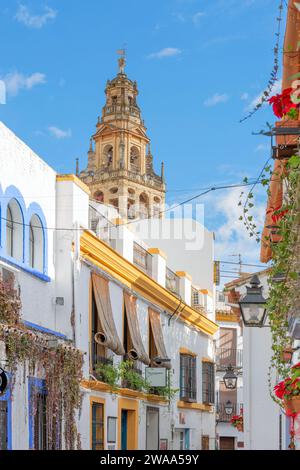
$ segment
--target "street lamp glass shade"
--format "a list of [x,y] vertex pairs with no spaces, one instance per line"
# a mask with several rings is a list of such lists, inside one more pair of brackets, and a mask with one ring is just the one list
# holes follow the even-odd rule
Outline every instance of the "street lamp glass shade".
[[263,325],[266,312],[266,307],[255,304],[250,304],[248,305],[241,305],[242,315],[244,322],[245,326],[258,326],[258,327]]
[[255,274],[250,281],[251,287],[246,286],[247,292],[245,296],[241,299],[239,303],[243,320],[245,326],[262,327],[264,323],[266,315],[266,299],[262,295],[262,286],[261,286],[258,278]]
[[233,405],[231,401],[227,401],[225,405],[225,412],[227,415],[231,415],[233,412]]
[[224,376],[223,379],[226,389],[234,390],[237,386],[237,377],[234,372],[232,367],[229,367]]

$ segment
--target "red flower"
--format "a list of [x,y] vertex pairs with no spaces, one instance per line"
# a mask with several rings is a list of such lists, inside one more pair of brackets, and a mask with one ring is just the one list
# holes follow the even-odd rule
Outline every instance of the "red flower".
[[300,368],[300,362],[299,362],[293,366],[292,366],[291,370],[292,368],[292,370]]
[[292,88],[288,88],[284,90],[283,90],[281,94],[278,94],[272,97],[267,101],[272,105],[274,113],[277,117],[281,118],[286,114],[292,109],[296,109],[297,105],[291,101],[291,94],[293,90]]
[[281,207],[281,206],[278,207],[274,209],[275,210],[270,212],[274,212],[273,213],[271,217],[274,224],[276,224],[289,212],[288,209],[280,211]]
[[275,395],[280,399],[282,400],[286,392],[285,381],[281,381],[281,382],[277,384],[274,388]]

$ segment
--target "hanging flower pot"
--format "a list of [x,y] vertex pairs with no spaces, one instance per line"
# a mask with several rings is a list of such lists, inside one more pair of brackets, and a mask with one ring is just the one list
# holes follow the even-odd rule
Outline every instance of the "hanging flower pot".
[[277,398],[281,400],[286,413],[288,416],[297,415],[300,411],[300,362],[291,367],[290,372],[290,376],[280,382],[274,387],[274,391]]
[[243,432],[243,414],[241,414],[239,415],[233,416],[230,421],[230,422],[234,428],[235,427],[239,432]]
[[273,243],[279,243],[282,239],[282,237],[280,233],[279,232],[279,226],[277,225],[269,225],[265,227],[270,230],[269,231],[270,241]]
[[289,415],[292,414],[296,414],[300,413],[300,396],[298,395],[296,396],[292,396],[292,397],[288,399],[284,399],[284,404],[285,410]]
[[[297,148],[298,142],[298,135],[277,135],[276,140],[277,146],[296,146]],[[286,119],[275,123],[275,126],[280,128],[284,127],[291,128],[299,128],[300,126],[300,120],[296,119]]]
[[236,426],[236,427],[239,432],[243,432],[243,423],[238,423]]
[[293,353],[294,352],[292,347],[286,347],[282,352],[282,360],[287,363],[290,363],[292,359]]

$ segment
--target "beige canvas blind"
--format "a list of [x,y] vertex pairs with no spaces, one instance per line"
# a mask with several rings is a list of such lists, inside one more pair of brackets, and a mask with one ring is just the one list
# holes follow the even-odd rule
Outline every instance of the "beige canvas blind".
[[[149,308],[149,313],[150,323],[152,330],[153,337],[155,345],[158,355],[158,357],[163,358],[168,358],[166,350],[164,341],[162,328],[160,318],[160,313],[156,311],[151,308]],[[171,368],[171,363],[169,362],[162,362],[161,365],[162,367]]]
[[101,331],[96,333],[101,333],[101,337],[102,339],[101,344],[102,344],[110,349],[118,355],[124,355],[125,353],[124,349],[118,335],[116,327],[114,322],[110,298],[109,287],[109,281],[95,273],[92,273],[92,279],[93,291],[97,309],[99,321],[101,326]]
[[132,295],[131,295],[124,291],[124,296],[126,311],[127,321],[131,339],[132,345],[137,354],[138,360],[149,366],[150,363],[149,357],[146,352],[143,344],[139,326],[136,304],[136,298]]

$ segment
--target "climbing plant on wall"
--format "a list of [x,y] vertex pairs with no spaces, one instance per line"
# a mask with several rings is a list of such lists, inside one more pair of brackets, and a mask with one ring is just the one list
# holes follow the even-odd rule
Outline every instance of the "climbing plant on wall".
[[[80,384],[82,377],[83,354],[68,343],[58,343],[51,347],[46,335],[33,332],[25,326],[21,319],[21,302],[17,292],[10,283],[6,283],[0,278],[0,340],[5,344],[7,367],[11,376],[11,387],[13,391],[18,370],[20,366],[32,376],[39,376],[44,379],[47,396],[46,403],[47,443],[48,449],[55,449],[59,447],[60,432],[59,427],[63,428],[64,446],[67,450],[80,448],[80,436],[77,431],[76,420],[76,413],[81,404]],[[36,393],[32,394],[31,412],[35,415],[36,399]]]

